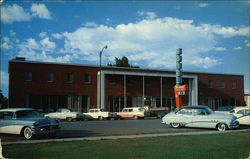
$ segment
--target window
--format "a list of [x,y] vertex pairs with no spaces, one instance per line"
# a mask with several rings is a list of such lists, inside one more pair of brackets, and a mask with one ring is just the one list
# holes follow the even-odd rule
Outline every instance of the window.
[[24,77],[25,81],[32,81],[32,72],[25,72],[25,76]]
[[91,83],[91,76],[89,74],[85,74],[84,77],[84,83]]
[[213,84],[212,80],[208,80],[208,88],[213,88],[213,86],[212,86]]
[[66,80],[66,82],[71,82],[69,83],[73,82],[73,73],[67,73]]
[[181,110],[176,113],[178,114],[191,115],[192,115],[192,109],[181,109]]
[[237,87],[237,82],[236,81],[232,81],[232,89],[236,89]]
[[225,84],[224,81],[220,81],[220,88],[225,88]]
[[50,72],[47,74],[47,81],[50,82],[54,82],[54,73]]

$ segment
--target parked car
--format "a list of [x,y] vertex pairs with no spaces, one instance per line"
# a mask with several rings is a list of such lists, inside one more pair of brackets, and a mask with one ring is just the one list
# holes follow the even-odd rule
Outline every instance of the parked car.
[[32,139],[34,135],[43,134],[47,134],[54,135],[60,128],[58,119],[50,118],[45,118],[39,115],[39,114],[35,109],[27,108],[11,108],[7,109],[1,109],[0,112],[0,133],[11,134],[22,135],[27,139]]
[[162,122],[163,123],[168,124],[175,128],[177,128],[181,126],[190,127],[211,128],[215,128],[219,130],[220,131],[224,131],[227,129],[231,129],[236,128],[239,126],[239,122],[237,121],[235,116],[229,114],[223,113],[218,113],[214,112],[207,106],[185,106],[174,112],[172,112],[163,117]]
[[168,112],[169,114],[169,109],[166,107],[151,107],[153,108],[150,107],[146,109],[146,110],[150,117],[155,117],[159,119],[160,119],[166,115]]
[[240,107],[236,107],[231,111],[229,112],[238,118],[237,119],[240,125],[250,125],[250,106],[238,106]]
[[148,111],[147,111],[142,107],[130,107],[126,108],[123,108],[122,112],[118,112],[117,114],[118,118],[124,119],[127,118],[134,118],[132,119],[145,118],[143,117],[149,116]]
[[79,112],[75,112],[69,109],[65,108],[60,108],[62,109],[59,109],[55,112],[50,113],[43,115],[46,117],[57,118],[63,120],[71,121],[76,120],[82,120],[84,119],[84,115],[83,114]]
[[112,112],[109,112],[103,109],[89,109],[88,113],[82,113],[84,114],[84,118],[87,119],[97,119],[101,120],[106,119],[116,119],[117,117],[116,113]]

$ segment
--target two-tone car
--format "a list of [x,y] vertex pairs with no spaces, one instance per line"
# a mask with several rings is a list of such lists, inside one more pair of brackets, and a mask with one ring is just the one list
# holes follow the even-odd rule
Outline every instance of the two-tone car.
[[115,112],[110,112],[103,109],[90,109],[89,108],[88,113],[82,113],[84,114],[84,118],[89,120],[96,119],[100,120],[109,119],[116,119],[117,117],[117,116]]
[[188,127],[209,128],[214,128],[220,131],[224,131],[227,129],[231,129],[238,128],[239,126],[239,122],[238,122],[236,117],[232,115],[224,113],[217,113],[213,111],[207,106],[185,106],[181,108],[174,112],[172,112],[166,115],[162,118],[162,123],[170,125],[175,128],[182,127],[180,126]]
[[240,125],[250,125],[250,106],[237,106],[239,107],[235,107],[233,110],[232,109],[229,113],[237,117],[237,121],[238,120]]
[[82,113],[73,111],[71,109],[65,108],[59,108],[61,109],[57,109],[56,112],[49,113],[44,115],[45,117],[56,118],[60,119],[61,120],[73,121],[74,120],[82,120],[84,119],[84,115]]
[[9,108],[7,109],[1,109],[0,112],[0,133],[21,135],[25,137],[26,139],[30,139],[34,137],[34,135],[45,134],[54,135],[60,128],[59,121],[58,119],[50,118],[45,118],[41,116],[40,115],[35,109],[29,108]]

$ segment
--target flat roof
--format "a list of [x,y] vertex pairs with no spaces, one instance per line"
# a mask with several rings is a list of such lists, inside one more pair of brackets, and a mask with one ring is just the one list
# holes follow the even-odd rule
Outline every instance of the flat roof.
[[[83,67],[88,67],[99,68],[100,66],[95,65],[77,64],[65,63],[47,62],[30,61],[26,61],[25,59],[20,60],[14,59],[8,61],[11,62],[24,63],[39,64],[56,65],[76,66]],[[106,66],[102,66],[102,70],[103,68],[110,69],[128,70],[144,71],[159,72],[176,72],[175,69],[171,70],[163,69],[150,69],[140,68],[122,67]],[[242,74],[237,74],[221,73],[203,72],[195,72],[183,70],[181,71],[185,73],[196,74],[203,74],[220,75],[226,75],[241,76],[245,76]]]

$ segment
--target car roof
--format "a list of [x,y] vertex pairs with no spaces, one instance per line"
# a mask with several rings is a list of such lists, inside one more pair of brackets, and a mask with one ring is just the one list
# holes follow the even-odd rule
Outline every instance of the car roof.
[[242,109],[250,109],[250,106],[238,106],[233,109],[236,111],[238,111]]
[[182,108],[195,109],[201,109],[208,108],[208,106],[200,105],[191,105],[187,106],[183,106]]
[[0,109],[0,112],[6,111],[13,112],[24,110],[35,110],[32,108],[8,108],[4,109]]

